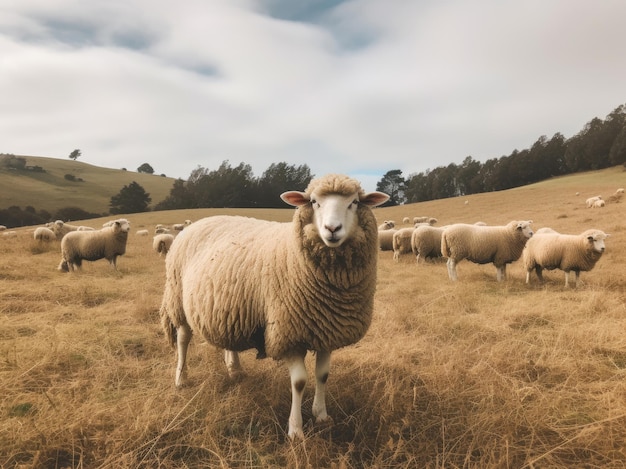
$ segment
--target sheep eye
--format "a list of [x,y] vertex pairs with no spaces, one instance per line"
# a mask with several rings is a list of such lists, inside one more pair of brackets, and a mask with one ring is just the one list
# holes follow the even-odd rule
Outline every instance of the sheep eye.
[[316,200],[317,199],[311,199],[311,205],[317,208],[321,207],[320,206],[319,202],[318,204]]

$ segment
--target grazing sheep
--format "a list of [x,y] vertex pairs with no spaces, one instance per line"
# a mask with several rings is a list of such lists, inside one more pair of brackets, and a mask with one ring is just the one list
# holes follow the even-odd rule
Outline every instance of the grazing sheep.
[[395,222],[391,220],[384,220],[383,223],[378,226],[378,230],[381,231],[393,229],[395,226]]
[[77,231],[93,231],[96,230],[92,227],[84,226],[82,225],[77,227]]
[[136,236],[147,236],[149,235],[149,231],[147,229],[141,229],[143,230],[138,230],[137,229]]
[[503,226],[485,226],[465,224],[456,224],[448,226],[443,232],[442,236],[441,253],[448,258],[447,265],[449,277],[453,282],[457,280],[456,264],[464,258],[478,264],[493,263],[497,270],[497,281],[503,281],[506,276],[506,265],[516,260],[521,256],[524,246],[533,233],[530,225],[533,221],[513,221]]
[[185,225],[181,223],[176,224],[172,225],[172,229],[175,231],[182,231],[185,227]]
[[2,233],[3,237],[10,238],[18,237],[17,236],[17,232],[15,231],[5,231]]
[[153,236],[153,249],[159,254],[163,257],[165,257],[169,251],[174,239],[174,235],[167,233],[164,233]]
[[598,196],[591,197],[587,199],[586,200],[586,204],[587,208],[592,208],[595,202],[599,200],[602,200],[602,196],[598,195]]
[[403,224],[410,224],[411,222],[410,218],[408,217],[404,217],[403,220]]
[[94,261],[104,258],[107,259],[114,269],[116,269],[116,259],[125,253],[128,234],[130,230],[130,223],[125,219],[119,219],[113,221],[111,225],[95,231],[77,231],[66,234],[61,241],[61,247],[62,259],[57,270],[68,272],[71,270],[75,271],[81,268],[83,260]]
[[441,247],[441,237],[445,227],[436,227],[425,225],[417,227],[413,232],[411,239],[411,249],[416,258],[416,262],[420,263],[420,258],[426,261],[427,258],[442,258]]
[[303,437],[301,406],[307,375],[304,360],[308,350],[316,352],[316,387],[312,408],[315,421],[328,421],[325,400],[325,387],[329,372],[331,351],[359,341],[370,325],[376,284],[377,244],[376,221],[371,208],[387,201],[389,196],[379,192],[365,193],[356,180],[341,175],[328,175],[311,181],[305,192],[290,191],[280,195],[284,201],[296,207],[292,223],[281,223],[234,216],[209,217],[196,222],[179,234],[166,258],[166,281],[161,310],[162,324],[172,346],[177,346],[178,358],[175,383],[183,386],[186,376],[186,352],[193,331],[200,334],[209,342],[224,349],[227,369],[233,375],[240,371],[238,351],[256,348],[258,358],[268,357],[285,360],[290,374],[292,402],[288,428],[289,438]]
[[382,251],[389,251],[393,250],[393,237],[397,230],[395,229],[391,229],[387,230],[378,230],[378,234],[379,248]]
[[48,242],[56,240],[56,234],[50,229],[46,227],[37,227],[33,234],[35,240],[42,242]]
[[523,252],[523,261],[526,272],[526,283],[530,283],[530,273],[534,268],[540,283],[544,281],[542,273],[543,269],[553,270],[557,268],[565,272],[565,287],[569,286],[570,272],[575,272],[575,287],[580,286],[580,271],[590,271],[595,265],[605,251],[605,240],[610,236],[601,230],[589,229],[579,235],[562,234],[555,232],[537,232],[527,244]]
[[411,238],[412,234],[415,229],[413,226],[409,228],[402,228],[398,230],[393,234],[392,243],[392,247],[394,252],[393,257],[394,260],[398,261],[401,254],[411,253]]
[[168,228],[161,226],[155,229],[155,234],[170,234],[171,232],[172,231]]
[[427,223],[429,218],[430,217],[423,216],[421,217],[414,217],[413,220],[413,224],[423,223]]

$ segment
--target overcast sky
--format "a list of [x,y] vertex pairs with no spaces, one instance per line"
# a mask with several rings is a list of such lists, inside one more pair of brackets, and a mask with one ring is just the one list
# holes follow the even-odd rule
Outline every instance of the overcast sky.
[[248,162],[257,177],[272,163],[307,164],[317,177],[329,172],[347,173],[361,179],[366,190],[372,190],[385,172],[400,168],[405,176],[472,157],[482,162],[529,147],[541,136],[560,132],[568,139],[594,117],[603,118],[626,100],[626,1],[622,0],[475,0],[187,0],[178,2],[145,0],[2,0],[0,7],[0,153],[66,158],[74,148],[83,151],[79,161],[101,166],[134,170],[147,161],[157,173],[186,179],[197,166],[216,170],[224,159],[235,165]]

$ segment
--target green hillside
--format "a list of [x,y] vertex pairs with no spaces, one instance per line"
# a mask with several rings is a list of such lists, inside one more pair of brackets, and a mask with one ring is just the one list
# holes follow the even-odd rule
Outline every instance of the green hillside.
[[[175,179],[173,178],[95,166],[83,162],[66,159],[17,155],[26,159],[26,166],[40,166],[45,172],[22,170],[11,170],[0,166],[0,209],[16,206],[23,208],[30,205],[37,210],[46,210],[52,213],[61,208],[70,206],[77,207],[91,213],[108,213],[110,198],[121,190],[123,186],[135,181],[142,186],[152,199],[151,208],[167,197]],[[67,173],[82,181],[70,181],[65,178]]]

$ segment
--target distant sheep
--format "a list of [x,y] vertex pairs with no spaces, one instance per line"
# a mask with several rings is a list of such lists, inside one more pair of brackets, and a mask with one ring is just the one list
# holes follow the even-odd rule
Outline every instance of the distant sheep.
[[581,271],[590,271],[595,265],[605,251],[605,241],[609,235],[600,230],[590,229],[579,235],[562,234],[555,232],[547,232],[537,233],[528,242],[523,252],[523,263],[526,270],[526,283],[530,283],[530,273],[534,269],[539,280],[543,283],[542,269],[550,270],[559,269],[565,272],[565,287],[569,286],[570,272],[575,272],[575,284],[577,288],[580,284],[579,276]]
[[593,203],[592,208],[600,208],[605,207],[605,201],[601,199],[597,200]]
[[387,230],[378,230],[378,234],[379,248],[382,251],[389,251],[393,250],[393,237],[397,230],[395,229],[391,229]]
[[7,227],[3,225],[0,225],[0,232],[8,230],[7,229]]
[[146,229],[136,230],[136,236],[147,236],[149,235],[149,231]]
[[164,233],[153,236],[153,249],[159,254],[163,257],[165,257],[169,251],[170,248],[174,240],[174,236],[171,234],[165,233]]
[[378,258],[376,221],[371,208],[387,201],[388,196],[379,192],[365,193],[354,179],[337,175],[328,175],[311,181],[305,192],[290,191],[280,195],[284,201],[296,207],[291,224],[233,216],[215,216],[196,221],[176,238],[166,258],[166,279],[161,311],[162,324],[172,346],[177,346],[178,358],[175,381],[177,386],[185,384],[187,348],[193,332],[200,334],[210,343],[224,349],[228,373],[235,374],[240,372],[239,351],[256,348],[258,358],[284,359],[290,374],[292,399],[288,430],[289,438],[303,438],[302,400],[307,378],[305,359],[308,350],[316,352],[316,388],[311,411],[316,422],[329,420],[325,403],[326,383],[329,373],[331,352],[360,340],[369,327],[372,317]]
[[56,239],[56,234],[50,229],[46,227],[41,227],[41,226],[36,228],[33,234],[35,240],[42,242],[50,242]]
[[176,224],[172,225],[172,229],[176,231],[182,231],[185,227],[185,225],[181,223]]
[[64,236],[70,232],[77,231],[79,227],[78,226],[63,222],[62,220],[57,220],[54,222],[46,224],[46,227],[50,228],[54,232],[56,236],[57,240],[61,240]]
[[172,230],[163,226],[160,226],[155,229],[155,234],[170,234]]
[[392,246],[394,253],[392,258],[398,262],[400,255],[412,252],[411,249],[411,237],[413,232],[416,228],[411,227],[409,228],[404,228],[398,229],[393,235],[392,242]]
[[615,193],[610,196],[607,200],[608,203],[616,203],[620,202],[624,194],[624,189],[622,188],[618,188]]
[[68,272],[71,270],[75,271],[81,268],[83,260],[94,261],[104,258],[108,260],[112,267],[116,270],[116,263],[117,257],[125,254],[128,234],[130,230],[130,224],[125,218],[112,221],[111,225],[96,231],[76,231],[66,234],[61,241],[61,249],[62,259],[57,270]]
[[12,238],[17,237],[17,232],[15,231],[3,231],[2,236],[8,238]]
[[82,226],[78,226],[77,231],[93,231],[96,230],[92,227],[85,226],[81,225]]
[[595,202],[599,200],[602,200],[602,196],[598,195],[598,196],[591,197],[587,199],[586,200],[586,204],[587,208],[592,208]]
[[380,231],[393,229],[395,226],[395,222],[391,220],[384,220],[383,223],[378,226],[378,230]]
[[478,264],[493,263],[497,270],[497,281],[505,280],[506,272],[506,265],[520,258],[524,247],[528,239],[532,237],[533,233],[531,226],[532,221],[512,221],[505,226],[485,226],[465,224],[456,224],[448,226],[443,232],[441,249],[442,255],[448,258],[447,265],[449,277],[453,282],[457,280],[456,264],[462,260],[466,259]]
[[411,222],[410,218],[408,217],[404,217],[403,220],[403,224],[410,224]]
[[416,262],[419,263],[420,259],[425,260],[429,258],[442,258],[441,245],[441,237],[445,227],[419,226],[413,232],[411,238],[411,249],[416,258]]

